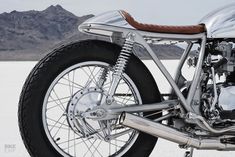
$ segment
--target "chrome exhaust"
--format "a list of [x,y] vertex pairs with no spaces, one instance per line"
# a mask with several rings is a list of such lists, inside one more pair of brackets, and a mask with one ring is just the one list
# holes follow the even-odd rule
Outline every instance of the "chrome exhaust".
[[131,114],[127,113],[123,113],[120,118],[120,124],[124,125],[129,127],[154,136],[159,137],[172,142],[178,143],[179,145],[191,147],[198,149],[202,149],[209,150],[209,149],[216,150],[227,150],[227,151],[231,150],[235,150],[235,145],[229,144],[225,144],[221,143],[221,141],[222,137],[205,138],[193,137],[186,133],[181,132],[176,129],[167,126],[153,121],[148,120],[148,119]]

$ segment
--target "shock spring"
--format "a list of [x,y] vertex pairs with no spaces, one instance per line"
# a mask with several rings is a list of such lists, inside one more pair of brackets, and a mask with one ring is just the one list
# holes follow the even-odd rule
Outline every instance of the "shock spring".
[[120,76],[121,76],[124,71],[126,66],[128,62],[128,60],[130,57],[133,49],[134,41],[129,37],[130,38],[126,38],[126,39],[123,46],[119,56],[118,58],[115,66],[113,75]]
[[130,33],[127,38],[126,38],[119,56],[117,60],[116,64],[114,68],[113,76],[111,84],[109,89],[107,98],[106,100],[107,104],[111,104],[113,101],[113,96],[115,92],[121,77],[124,71],[130,57],[131,56],[134,44],[134,34]]

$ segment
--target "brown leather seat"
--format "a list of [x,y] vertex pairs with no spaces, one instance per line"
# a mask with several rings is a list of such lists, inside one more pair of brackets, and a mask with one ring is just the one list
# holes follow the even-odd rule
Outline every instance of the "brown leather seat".
[[198,25],[186,26],[173,26],[161,25],[145,24],[137,22],[130,14],[125,11],[121,11],[126,20],[130,25],[138,30],[153,32],[162,33],[182,34],[196,34],[206,32],[206,28],[205,27],[203,24]]

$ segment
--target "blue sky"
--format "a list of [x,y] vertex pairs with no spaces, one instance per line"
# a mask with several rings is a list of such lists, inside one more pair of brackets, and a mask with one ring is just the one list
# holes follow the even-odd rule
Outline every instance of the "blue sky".
[[92,14],[96,14],[111,10],[124,9],[131,13],[134,17],[140,21],[148,23],[165,24],[173,25],[190,24],[195,24],[205,15],[211,11],[219,7],[230,4],[235,1],[235,0],[125,0],[127,1],[121,0],[1,0],[0,13],[5,12],[9,12],[15,10],[19,11],[32,10],[43,10],[49,6],[59,4],[66,9],[70,11],[79,16],[92,13]]

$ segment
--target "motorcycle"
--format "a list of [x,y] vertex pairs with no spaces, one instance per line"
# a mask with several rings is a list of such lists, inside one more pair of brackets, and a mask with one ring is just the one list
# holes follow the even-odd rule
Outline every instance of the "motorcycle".
[[[61,156],[72,157],[97,157],[101,156],[148,157],[151,153],[159,137],[163,139],[179,144],[180,148],[192,148],[184,155],[188,157],[193,156],[193,149],[229,151],[235,150],[235,54],[234,44],[235,40],[235,3],[214,11],[203,18],[198,25],[188,26],[165,26],[139,23],[128,13],[121,10],[108,12],[94,17],[86,21],[79,26],[79,31],[92,35],[103,37],[110,40],[87,40],[76,42],[56,48],[39,62],[30,73],[24,85],[20,98],[18,115],[21,134],[26,147],[31,156],[48,157]],[[173,78],[149,45],[168,41],[188,44],[182,55],[174,77]],[[166,78],[172,88],[171,92],[166,95],[160,92],[156,83],[151,73],[138,56],[135,47],[138,46],[145,49],[152,60]],[[196,68],[192,80],[187,80],[181,73],[184,63]],[[193,58],[190,54],[194,45],[199,45],[199,49],[195,52]]]

